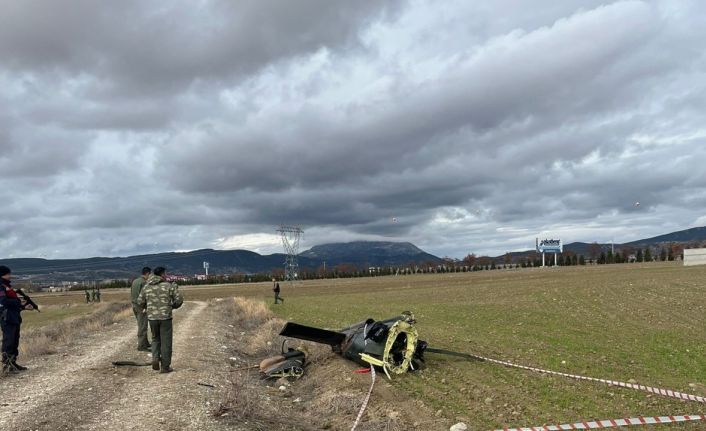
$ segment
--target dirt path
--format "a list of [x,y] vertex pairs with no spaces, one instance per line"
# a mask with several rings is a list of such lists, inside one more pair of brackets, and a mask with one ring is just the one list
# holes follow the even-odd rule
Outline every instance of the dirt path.
[[[17,430],[221,430],[227,427],[211,417],[210,410],[218,401],[225,386],[225,331],[217,323],[217,317],[205,302],[187,302],[182,309],[175,311],[173,374],[160,374],[149,367],[113,367],[110,362],[117,359],[143,362],[149,360],[149,355],[135,350],[135,323],[131,318],[77,342],[55,355],[46,356],[28,363],[30,371],[1,380],[3,398],[0,402],[0,429]],[[216,386],[204,386],[197,383]]]

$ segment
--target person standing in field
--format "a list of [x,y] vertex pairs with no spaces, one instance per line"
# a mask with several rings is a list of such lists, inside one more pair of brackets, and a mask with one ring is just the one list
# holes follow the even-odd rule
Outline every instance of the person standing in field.
[[278,300],[284,303],[284,298],[280,297],[280,293],[281,291],[279,283],[277,282],[273,279],[274,285],[273,289],[274,293],[275,304],[278,304]]
[[136,278],[132,283],[131,288],[131,301],[133,310],[137,323],[137,350],[142,351],[151,352],[151,347],[147,334],[148,326],[148,321],[146,311],[139,305],[139,296],[149,277],[152,269],[148,267],[143,267],[140,277]]
[[22,321],[21,315],[21,311],[27,309],[32,309],[32,306],[21,301],[11,285],[11,269],[4,265],[0,267],[0,328],[2,331],[2,368],[3,372],[15,373],[19,371],[25,371],[27,368],[18,364],[17,359],[19,352],[20,329]]
[[85,297],[87,305],[89,302],[90,304],[90,300],[91,300],[89,292],[87,288],[85,288]]
[[152,370],[160,370],[160,373],[168,373],[173,371],[171,367],[173,331],[172,316],[172,310],[180,307],[183,303],[183,298],[178,289],[177,283],[171,283],[166,280],[166,271],[164,267],[156,267],[140,293],[138,299],[138,304],[146,311],[152,337]]

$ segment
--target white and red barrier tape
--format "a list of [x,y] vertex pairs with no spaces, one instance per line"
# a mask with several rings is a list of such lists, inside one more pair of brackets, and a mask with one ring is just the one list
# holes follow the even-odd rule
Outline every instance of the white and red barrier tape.
[[374,386],[376,378],[376,372],[373,365],[370,366],[371,380],[371,384],[368,392],[363,401],[356,419],[350,431],[355,431],[361,420],[369,402]]
[[[510,428],[499,429],[494,431],[552,431],[575,430],[597,429],[636,425],[658,424],[700,421],[706,421],[706,415],[698,414],[697,415],[675,416],[663,416],[611,419],[605,420],[580,422],[558,425],[546,425],[530,427]],[[606,379],[602,379],[553,371],[539,368],[520,365],[509,362],[476,355],[468,355],[478,359],[508,367],[526,370],[549,375],[554,375],[579,380],[594,382],[652,393],[657,395],[702,403],[706,403],[706,397],[688,394],[670,390]]]
[[553,431],[598,429],[619,427],[637,425],[661,424],[700,421],[706,420],[706,416],[702,415],[688,415],[686,416],[667,416],[645,417],[618,419],[613,419],[596,421],[580,422],[568,424],[556,425],[547,425],[530,427],[514,428],[505,428],[495,431]]
[[544,374],[560,376],[580,380],[602,383],[612,386],[616,386],[648,392],[663,396],[675,398],[688,401],[706,403],[706,397],[698,396],[679,392],[667,389],[656,388],[642,385],[629,383],[618,381],[582,376],[542,369],[534,367],[530,367],[499,360],[477,356],[479,358],[488,362],[500,364],[509,367],[527,370]]

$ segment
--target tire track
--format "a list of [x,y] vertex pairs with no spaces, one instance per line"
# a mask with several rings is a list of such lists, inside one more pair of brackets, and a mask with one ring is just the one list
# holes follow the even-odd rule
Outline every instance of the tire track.
[[215,334],[215,319],[206,302],[192,302],[188,314],[175,321],[173,353],[173,361],[174,372],[167,374],[161,374],[148,367],[135,368],[123,390],[103,405],[104,410],[101,416],[76,428],[84,430],[104,430],[108,431],[139,430],[216,430],[227,428],[210,416],[211,406],[218,400],[220,392],[217,388],[212,388],[198,385],[199,382],[216,385],[223,379],[224,354],[218,343],[219,338]]
[[[6,395],[0,409],[0,429],[11,429],[16,430],[35,429],[47,421],[47,414],[57,402],[57,396],[79,386],[85,380],[80,377],[86,374],[87,370],[94,369],[109,361],[109,357],[118,350],[123,349],[131,342],[134,335],[131,331],[127,331],[128,326],[125,321],[108,328],[101,333],[92,335],[81,340],[75,345],[69,347],[66,352],[55,355],[40,357],[28,363],[30,369],[16,376],[9,376],[1,381],[2,391]],[[90,387],[83,388],[89,392]],[[6,396],[13,393],[16,396]]]
[[29,372],[1,380],[3,394],[19,394],[0,401],[0,430],[179,430],[183,429],[218,430],[226,428],[210,416],[210,405],[219,398],[220,390],[197,385],[198,382],[220,382],[225,373],[219,372],[224,362],[224,355],[214,331],[217,320],[205,302],[186,302],[183,308],[175,312],[173,374],[160,374],[149,367],[115,367],[110,363],[116,359],[140,361],[147,361],[150,355],[134,350],[134,319],[129,319],[69,346],[67,353],[42,357],[31,362]]

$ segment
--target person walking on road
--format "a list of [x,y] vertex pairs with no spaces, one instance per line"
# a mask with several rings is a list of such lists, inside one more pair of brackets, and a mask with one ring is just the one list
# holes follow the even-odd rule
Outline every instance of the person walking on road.
[[24,303],[19,299],[17,294],[11,286],[11,271],[9,267],[2,265],[0,268],[0,328],[2,331],[2,368],[3,372],[14,373],[28,369],[18,364],[17,359],[19,352],[20,329],[22,321],[21,312],[26,309],[34,309],[31,305]]
[[146,310],[152,337],[152,368],[165,374],[173,371],[171,367],[173,334],[172,311],[182,306],[183,298],[176,283],[171,283],[166,280],[166,271],[164,267],[156,267],[140,293],[138,299],[138,304]]
[[276,304],[280,303],[277,301],[281,301],[283,304],[284,302],[284,298],[280,296],[281,289],[279,283],[277,282],[273,279],[274,284],[275,283],[273,288],[275,304]]
[[144,267],[141,272],[141,276],[137,278],[132,282],[131,289],[131,301],[133,310],[137,323],[137,350],[142,351],[151,352],[151,347],[147,334],[148,326],[148,321],[146,311],[139,305],[139,296],[149,277],[152,269],[148,267]]

